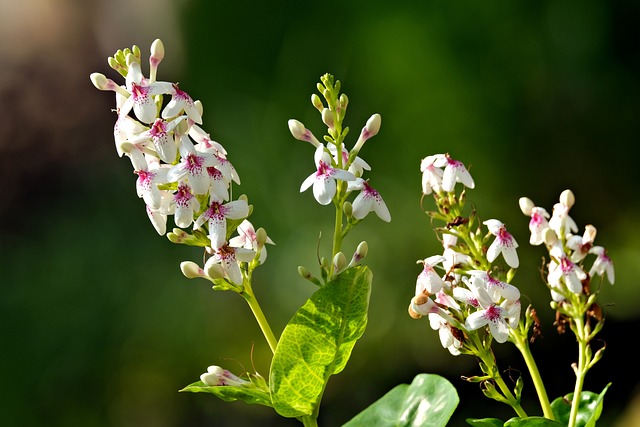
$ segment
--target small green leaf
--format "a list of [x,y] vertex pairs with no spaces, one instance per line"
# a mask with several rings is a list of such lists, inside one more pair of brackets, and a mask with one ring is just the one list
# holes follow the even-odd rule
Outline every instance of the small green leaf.
[[561,427],[566,426],[566,424],[562,424],[556,421],[551,420],[543,417],[529,417],[525,418],[513,418],[507,421],[504,425],[504,427]]
[[469,425],[477,427],[503,427],[504,423],[499,419],[494,418],[478,419],[472,419],[470,418],[465,420]]
[[358,266],[346,270],[337,277],[316,291],[312,296],[295,314],[284,329],[272,361],[269,378],[273,406],[279,414],[285,417],[298,417],[311,415],[319,404],[322,394],[330,376],[343,370],[350,356],[355,343],[362,335],[366,327],[372,276],[371,270],[364,266]]
[[261,382],[252,380],[252,383],[241,386],[208,386],[201,381],[194,382],[180,390],[180,392],[199,392],[210,393],[225,401],[234,401],[239,400],[249,404],[260,404],[265,406],[272,407],[271,400],[268,391],[257,386]]
[[443,377],[432,374],[418,374],[410,385],[404,384],[398,385],[344,425],[343,427],[441,427],[445,426],[459,403],[459,398],[453,385]]
[[[610,382],[599,395],[595,393],[587,391],[581,393],[578,409],[578,413],[576,423],[576,427],[594,427],[602,412],[604,395],[611,384]],[[552,402],[551,407],[556,419],[565,425],[567,425],[570,418],[571,408],[571,404],[573,397],[573,392],[563,397],[557,398]]]

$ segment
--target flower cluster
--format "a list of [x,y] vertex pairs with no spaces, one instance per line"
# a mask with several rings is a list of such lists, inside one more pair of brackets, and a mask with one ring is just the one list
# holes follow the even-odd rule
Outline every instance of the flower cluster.
[[[445,221],[446,227],[439,230],[444,252],[418,261],[424,268],[417,278],[415,293],[408,310],[414,319],[427,315],[432,328],[439,331],[442,345],[454,355],[471,351],[464,348],[464,334],[488,326],[490,333],[497,342],[502,343],[507,340],[510,328],[516,328],[520,314],[520,292],[516,287],[506,282],[500,269],[493,268],[492,264],[501,253],[508,266],[514,268],[518,267],[517,243],[501,221],[494,219],[483,221],[489,232],[479,240],[480,227],[474,232],[469,231],[477,217],[463,218],[464,194],[457,200],[454,189],[459,182],[466,188],[475,188],[474,181],[464,164],[444,153],[425,157],[421,162],[423,195],[433,194],[440,211],[431,215]],[[490,236],[496,237],[486,251],[483,245]],[[442,274],[435,270],[442,267]]]
[[[562,303],[578,295],[589,294],[589,282],[595,275],[606,276],[611,285],[615,282],[614,266],[604,247],[594,245],[597,229],[592,225],[587,225],[582,236],[573,233],[578,233],[578,227],[574,220],[569,216],[569,211],[575,202],[574,194],[569,190],[565,190],[560,195],[559,202],[554,205],[551,218],[545,208],[536,206],[528,197],[522,197],[519,201],[521,210],[525,215],[530,217],[529,228],[531,232],[530,243],[534,245],[546,244],[551,261],[547,265],[548,272],[547,279],[553,301],[557,303]],[[595,255],[595,259],[587,273],[584,263],[588,255]]]
[[[520,290],[510,283],[519,265],[516,240],[507,230],[505,224],[495,218],[480,222],[476,211],[465,212],[466,189],[476,186],[466,166],[445,153],[425,157],[421,162],[423,196],[432,194],[438,211],[426,211],[432,219],[441,221],[445,226],[434,228],[444,248],[442,255],[434,255],[418,261],[424,267],[417,277],[415,292],[408,309],[413,319],[428,316],[431,327],[439,332],[441,343],[453,355],[466,354],[475,355],[485,376],[467,378],[482,383],[484,395],[510,405],[522,419],[527,415],[520,404],[521,381],[512,391],[502,378],[491,349],[493,339],[499,343],[512,342],[522,354],[533,380],[545,417],[554,420],[558,415],[552,409],[529,347],[541,328],[534,310],[530,305],[521,319]],[[525,197],[520,198],[520,208],[530,219],[530,243],[535,246],[545,244],[550,258],[546,268],[546,278],[556,315],[558,332],[563,333],[568,326],[577,337],[579,360],[573,367],[577,377],[569,425],[574,426],[577,419],[580,395],[586,372],[602,357],[604,346],[594,353],[589,346],[603,325],[603,314],[596,302],[597,290],[591,289],[590,282],[594,276],[606,276],[610,284],[614,282],[613,264],[603,247],[594,245],[596,228],[587,224],[583,235],[577,235],[578,227],[568,213],[575,201],[573,193],[566,189],[554,207],[552,215]],[[588,270],[584,262],[590,254],[596,257]],[[456,184],[462,184],[462,191],[456,192]],[[497,263],[501,254],[504,264]]]
[[[294,138],[311,143],[316,148],[314,155],[316,171],[305,179],[300,188],[301,193],[312,187],[315,199],[322,205],[327,205],[333,201],[337,205],[341,205],[352,191],[360,191],[347,210],[347,217],[357,222],[367,216],[369,212],[374,211],[379,218],[386,222],[392,220],[389,211],[380,194],[362,176],[365,170],[370,171],[371,166],[357,155],[365,142],[379,132],[382,117],[378,114],[372,115],[362,129],[358,139],[350,151],[344,147],[343,139],[349,131],[347,127],[343,132],[342,121],[348,102],[347,97],[343,94],[334,101],[331,96],[334,89],[332,76],[326,75],[322,78],[325,85],[322,91],[329,106],[325,106],[318,95],[314,94],[312,98],[313,105],[318,109],[328,130],[327,142],[326,146],[319,141],[310,130],[297,120],[293,119],[289,120],[289,128]],[[341,191],[337,191],[337,180],[348,184]]]
[[[190,261],[182,262],[182,271],[188,277],[201,277],[226,285],[239,286],[243,285],[242,263],[248,263],[255,259],[261,264],[266,258],[265,243],[274,244],[262,229],[256,231],[247,218],[252,210],[245,196],[230,201],[232,183],[240,184],[239,174],[227,158],[227,151],[202,128],[203,107],[201,101],[195,101],[175,83],[156,80],[158,66],[164,57],[164,46],[159,39],[152,44],[149,60],[149,78],[142,74],[140,48],[120,50],[109,60],[109,65],[126,79],[122,86],[100,73],[92,73],[91,80],[98,89],[115,92],[117,117],[114,127],[114,138],[118,155],[129,157],[136,177],[136,192],[143,199],[147,214],[156,231],[161,235],[166,235],[168,217],[172,215],[176,227],[167,235],[172,242],[205,247],[209,256],[203,268]],[[236,228],[240,236],[229,238]]]

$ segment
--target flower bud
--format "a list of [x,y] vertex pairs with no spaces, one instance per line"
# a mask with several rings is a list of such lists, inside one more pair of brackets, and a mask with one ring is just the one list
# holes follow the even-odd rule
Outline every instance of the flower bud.
[[301,277],[305,279],[310,280],[312,277],[311,273],[309,271],[306,267],[302,266],[298,266],[298,272]]
[[165,52],[163,44],[160,39],[156,39],[151,46],[151,55],[149,59],[150,67],[150,76],[149,81],[152,83],[156,81],[157,69],[159,64],[164,57]]
[[526,197],[521,197],[519,200],[519,204],[520,208],[524,215],[529,216],[531,216],[532,212],[532,211],[535,206],[534,202],[530,199]]
[[320,98],[317,94],[312,94],[311,99],[311,101],[314,107],[321,113],[324,108],[324,106]]
[[550,228],[548,228],[544,230],[543,239],[544,241],[547,246],[552,246],[557,242],[558,238],[555,232]]
[[217,279],[224,278],[225,274],[223,267],[220,264],[212,262],[207,261],[207,263],[205,263],[205,274],[210,278],[214,280]]
[[256,242],[258,246],[258,248],[262,248],[264,247],[266,243],[275,244],[268,236],[265,229],[261,227],[256,230]]
[[343,111],[347,108],[349,101],[349,100],[346,94],[342,93],[344,94],[341,94],[339,99],[340,105]]
[[363,144],[370,138],[376,135],[379,131],[381,124],[381,115],[376,113],[371,116],[368,120],[365,126],[362,130],[358,140],[355,145],[353,149],[356,153],[359,152]]
[[298,140],[309,142],[317,148],[321,145],[312,132],[307,129],[302,123],[294,119],[290,119],[288,122],[289,129],[293,137]]
[[324,108],[321,113],[322,115],[322,120],[325,125],[329,128],[332,129],[334,126],[334,113],[330,110],[328,108]]
[[575,201],[575,197],[572,191],[568,189],[562,192],[560,196],[560,203],[567,207],[567,208],[571,208],[574,205]]
[[161,40],[160,39],[156,39],[152,44],[150,49],[151,53],[151,57],[153,61],[154,61],[156,65],[164,58],[165,52],[164,46]]
[[244,380],[235,375],[229,371],[222,368],[218,366],[209,366],[206,373],[205,373],[200,376],[200,380],[207,386],[241,386],[250,384],[250,381]]
[[353,208],[351,202],[347,201],[345,201],[343,205],[343,212],[349,219],[352,215]]
[[180,265],[180,269],[185,277],[191,279],[205,276],[204,270],[200,268],[197,264],[191,261],[183,261]]
[[333,261],[334,278],[336,276],[346,269],[347,265],[347,261],[345,256],[343,252],[339,252],[334,256]]
[[359,264],[363,258],[367,256],[368,250],[368,245],[366,241],[362,241],[358,246],[352,257],[352,259],[347,267],[350,268]]

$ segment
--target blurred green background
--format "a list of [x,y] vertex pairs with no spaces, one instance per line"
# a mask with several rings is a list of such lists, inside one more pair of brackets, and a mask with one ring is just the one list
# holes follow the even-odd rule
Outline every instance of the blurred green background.
[[[512,417],[514,413],[484,397],[477,386],[460,379],[480,373],[473,358],[449,355],[425,320],[412,320],[406,312],[421,267],[414,262],[441,251],[420,204],[420,160],[427,155],[448,152],[471,168],[477,187],[468,193],[483,219],[500,218],[519,241],[521,265],[514,283],[539,312],[544,335],[532,346],[552,398],[572,391],[576,353],[571,335],[557,336],[539,270],[544,249],[529,247],[527,221],[517,206],[523,194],[550,210],[564,188],[573,189],[577,202],[571,213],[581,229],[588,223],[598,227],[596,243],[606,247],[616,266],[616,284],[604,284],[599,298],[608,319],[601,335],[608,350],[587,378],[586,388],[599,393],[611,380],[601,426],[638,426],[638,369],[635,340],[640,326],[640,262],[639,199],[640,88],[639,3],[631,0],[514,2],[434,1],[413,2],[167,1],[0,0],[0,178],[5,192],[0,205],[0,329],[2,333],[0,423],[4,426],[298,426],[298,422],[277,417],[269,408],[222,402],[210,395],[177,393],[214,363],[240,373],[244,369],[268,373],[269,351],[244,301],[234,294],[214,292],[204,281],[186,280],[178,268],[180,260],[201,260],[201,251],[174,245],[154,232],[136,195],[130,161],[117,157],[112,140],[114,96],[93,89],[88,74],[97,71],[116,79],[105,60],[118,49],[138,44],[146,57],[152,40],[162,38],[167,52],[158,78],[175,82],[204,104],[204,128],[225,147],[243,182],[235,191],[247,194],[255,209],[250,221],[265,228],[274,242],[265,265],[256,272],[254,288],[277,333],[314,289],[296,274],[298,264],[316,272],[316,241],[321,231],[327,244],[333,222],[333,208],[318,206],[310,192],[299,193],[300,183],[313,171],[312,146],[292,139],[286,121],[295,117],[321,137],[325,128],[309,100],[322,73],[333,73],[350,99],[346,122],[351,127],[350,146],[371,113],[382,114],[381,133],[366,143],[360,155],[373,167],[368,176],[391,210],[392,223],[384,223],[372,215],[352,232],[344,248],[352,251],[361,239],[369,242],[367,263],[375,273],[369,325],[344,372],[331,379],[321,407],[320,425],[338,427],[396,385],[424,372],[443,374],[456,386],[462,399],[450,425],[464,425],[465,417]],[[509,344],[497,347],[500,366],[516,373],[525,368]],[[524,408],[538,414],[531,382],[526,381]]]

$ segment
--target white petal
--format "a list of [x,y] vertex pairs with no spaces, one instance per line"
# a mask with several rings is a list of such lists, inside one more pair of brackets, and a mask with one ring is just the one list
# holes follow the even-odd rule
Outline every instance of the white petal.
[[336,185],[335,180],[323,177],[318,177],[320,178],[316,179],[313,185],[313,190],[314,196],[318,202],[322,205],[328,205],[332,200],[336,192]]

